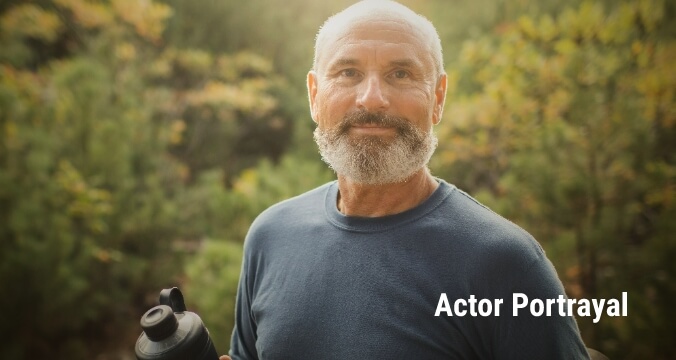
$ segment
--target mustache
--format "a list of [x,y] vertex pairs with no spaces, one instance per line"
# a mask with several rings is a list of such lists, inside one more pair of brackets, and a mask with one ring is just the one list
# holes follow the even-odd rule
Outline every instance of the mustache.
[[372,125],[384,127],[391,127],[396,129],[401,133],[409,131],[413,128],[412,124],[404,117],[389,115],[382,113],[369,112],[365,110],[358,110],[346,114],[340,124],[339,129],[339,133],[346,133],[351,126],[366,125]]

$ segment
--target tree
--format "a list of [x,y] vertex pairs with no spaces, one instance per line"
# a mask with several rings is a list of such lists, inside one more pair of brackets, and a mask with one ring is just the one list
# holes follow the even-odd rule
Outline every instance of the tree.
[[[251,53],[215,55],[204,51],[167,46],[162,37],[165,23],[173,11],[166,5],[152,1],[118,0],[104,1],[58,0],[3,5],[0,15],[0,195],[0,282],[12,292],[2,297],[2,305],[9,312],[0,326],[0,358],[90,359],[119,342],[131,347],[139,333],[138,320],[143,312],[156,303],[158,290],[175,284],[183,272],[183,254],[195,252],[208,230],[198,224],[222,231],[218,218],[193,223],[180,220],[208,218],[210,209],[192,206],[193,212],[187,214],[185,205],[193,194],[227,191],[222,182],[263,155],[278,158],[288,142],[288,120],[279,112],[274,87],[284,85],[280,78],[271,79],[269,61]],[[220,166],[220,188],[198,190],[195,179]],[[210,148],[191,153],[190,141],[211,141]],[[216,144],[203,130],[207,123],[223,143]],[[200,157],[215,151],[221,152],[222,157],[201,162]],[[275,137],[249,141],[249,137],[263,132]]]
[[[588,2],[562,12],[558,16],[522,17],[517,22],[501,25],[494,35],[468,42],[463,47],[457,70],[451,72],[453,101],[447,105],[446,122],[451,124],[440,130],[441,146],[433,167],[441,174],[457,180],[459,185],[476,193],[479,199],[533,233],[543,244],[562,275],[569,295],[573,297],[613,298],[630,289],[629,318],[604,318],[600,324],[592,324],[590,319],[578,318],[586,342],[613,357],[669,358],[670,340],[676,329],[664,316],[674,312],[667,300],[676,295],[674,283],[676,246],[669,239],[674,214],[674,138],[676,73],[673,61],[676,49],[667,15],[674,12],[673,6],[659,1],[639,1],[615,5],[607,11],[601,4]],[[645,321],[650,321],[652,332],[645,328]],[[633,344],[629,350],[623,344]]]
[[134,2],[120,0],[107,4],[61,0],[45,4],[21,3],[7,8],[0,18],[2,29],[0,42],[12,51],[3,52],[0,68],[0,183],[1,233],[0,279],[13,293],[3,297],[2,306],[10,311],[0,327],[3,344],[0,351],[3,358],[49,358],[77,359],[90,357],[87,342],[100,347],[102,339],[112,335],[118,325],[116,316],[132,310],[128,304],[146,292],[146,285],[175,272],[168,263],[160,261],[167,253],[168,243],[148,241],[157,238],[166,238],[171,227],[171,208],[162,203],[168,189],[177,184],[172,170],[161,172],[157,169],[173,169],[171,161],[157,152],[167,141],[155,133],[150,109],[143,106],[142,83],[134,75],[142,65],[143,55],[137,52],[137,46],[157,42],[164,18],[170,14],[167,7],[151,3],[139,9]]

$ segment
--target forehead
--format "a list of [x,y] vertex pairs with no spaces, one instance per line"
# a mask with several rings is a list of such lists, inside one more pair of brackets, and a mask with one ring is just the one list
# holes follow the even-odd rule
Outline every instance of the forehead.
[[318,70],[325,69],[333,63],[342,59],[355,57],[355,60],[372,55],[380,61],[385,61],[399,58],[414,62],[417,66],[433,68],[433,60],[428,40],[416,26],[402,19],[392,18],[374,19],[356,19],[336,26],[326,37],[318,54],[317,64]]

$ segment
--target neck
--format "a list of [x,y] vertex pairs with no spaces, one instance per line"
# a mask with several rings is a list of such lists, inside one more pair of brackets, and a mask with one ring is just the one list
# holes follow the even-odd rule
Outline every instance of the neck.
[[405,182],[379,185],[368,185],[357,183],[346,177],[338,175],[339,192],[337,204],[339,211],[345,215],[367,217],[376,217],[397,214],[417,206],[428,198],[438,187],[438,183],[431,175],[426,166],[415,173]]

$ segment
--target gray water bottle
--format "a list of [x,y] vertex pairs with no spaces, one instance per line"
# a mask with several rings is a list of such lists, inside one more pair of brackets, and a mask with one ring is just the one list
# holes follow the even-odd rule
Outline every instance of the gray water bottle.
[[160,294],[160,305],[154,307],[146,312],[140,321],[143,332],[137,340],[135,348],[136,358],[140,360],[218,360],[218,356],[207,329],[198,315],[186,309],[183,296],[179,289],[175,287],[162,290]]

